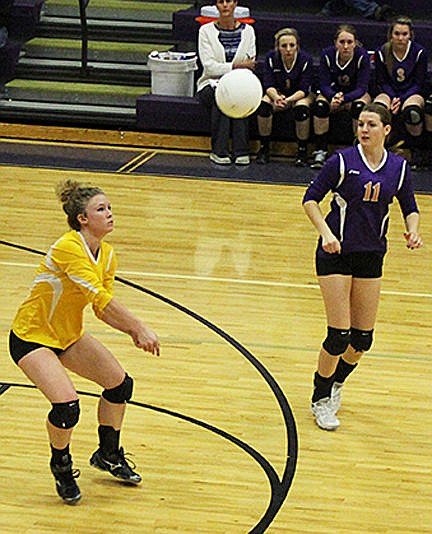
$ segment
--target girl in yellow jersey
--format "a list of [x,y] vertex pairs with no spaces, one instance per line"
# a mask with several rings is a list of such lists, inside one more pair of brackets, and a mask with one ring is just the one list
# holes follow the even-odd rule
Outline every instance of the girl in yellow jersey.
[[133,382],[113,355],[96,339],[83,331],[83,310],[90,302],[97,317],[109,325],[131,336],[136,347],[155,355],[159,355],[159,342],[155,333],[138,319],[113,296],[112,289],[117,263],[113,248],[102,239],[113,230],[113,217],[109,201],[101,189],[82,185],[69,179],[57,186],[57,194],[62,203],[71,229],[53,244],[39,267],[29,295],[19,308],[12,325],[9,341],[10,354],[16,363],[53,405],[46,422],[52,454],[50,466],[56,481],[57,492],[67,504],[79,502],[81,495],[75,480],[80,473],[73,469],[69,446],[73,429],[79,418],[79,399],[75,388],[65,368],[95,382],[103,388],[98,407],[98,421],[99,447],[90,460],[90,464],[113,475],[123,481],[134,484],[141,482],[141,478],[125,460],[123,449],[120,445],[120,434],[126,403],[132,396]]

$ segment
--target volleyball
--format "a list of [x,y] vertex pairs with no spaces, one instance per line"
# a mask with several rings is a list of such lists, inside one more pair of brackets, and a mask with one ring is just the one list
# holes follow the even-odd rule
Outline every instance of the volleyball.
[[232,118],[244,118],[250,116],[259,107],[263,94],[262,86],[260,81],[256,75],[248,69],[244,68],[232,70],[221,77],[215,91],[215,97],[217,105],[224,114]]

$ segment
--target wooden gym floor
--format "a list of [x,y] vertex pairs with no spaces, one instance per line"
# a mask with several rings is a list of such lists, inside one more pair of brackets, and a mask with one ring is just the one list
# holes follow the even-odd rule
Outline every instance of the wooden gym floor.
[[[304,185],[247,183],[232,181],[189,179],[122,172],[63,168],[61,158],[44,167],[2,163],[0,179],[0,275],[4,281],[0,301],[3,356],[0,360],[0,401],[2,428],[0,435],[0,532],[155,533],[358,533],[432,533],[431,444],[432,254],[432,197],[419,194],[425,248],[414,252],[404,248],[400,213],[394,205],[379,315],[373,347],[349,381],[344,392],[340,429],[334,433],[318,430],[309,411],[312,376],[325,327],[324,311],[312,268],[316,237],[300,206]],[[57,182],[68,177],[102,186],[113,204],[117,230],[108,239],[115,246],[119,261],[117,296],[157,331],[163,344],[161,358],[151,358],[138,351],[124,334],[114,331],[87,313],[87,329],[112,349],[135,380],[134,402],[129,405],[121,441],[144,478],[139,488],[125,487],[87,464],[97,444],[95,415],[98,387],[73,376],[81,395],[82,415],[74,434],[72,449],[83,498],[77,507],[66,507],[57,496],[48,465],[48,447],[44,426],[48,403],[29,383],[7,354],[7,334],[17,306],[26,295],[42,252],[66,229],[66,220],[52,190]]]

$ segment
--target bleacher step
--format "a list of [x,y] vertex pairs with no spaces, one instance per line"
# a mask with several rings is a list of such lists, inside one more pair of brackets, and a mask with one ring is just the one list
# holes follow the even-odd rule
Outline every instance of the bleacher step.
[[[139,64],[146,65],[149,53],[154,50],[165,51],[171,50],[174,46],[158,43],[137,43],[101,41],[89,41],[88,46],[88,57],[89,61],[97,61]],[[76,60],[81,58],[81,50],[82,44],[80,39],[54,39],[37,37],[28,41],[24,46],[23,53],[25,57],[52,59],[63,59]]]
[[149,89],[144,87],[106,84],[86,83],[61,82],[15,79],[5,85],[4,91],[6,100],[13,101],[30,101],[42,103],[58,103],[86,105],[129,107],[134,107],[138,96],[148,93]]

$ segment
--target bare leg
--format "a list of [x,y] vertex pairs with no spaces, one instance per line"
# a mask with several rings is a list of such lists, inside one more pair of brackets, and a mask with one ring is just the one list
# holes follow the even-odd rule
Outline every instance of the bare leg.
[[[56,355],[51,350],[44,348],[40,348],[28,354],[19,361],[19,366],[28,377],[51,403],[63,403],[77,400],[78,398],[75,388],[66,371]],[[64,449],[70,442],[73,429],[63,429],[55,427],[47,420],[46,424],[50,442],[53,447],[57,449]]]

